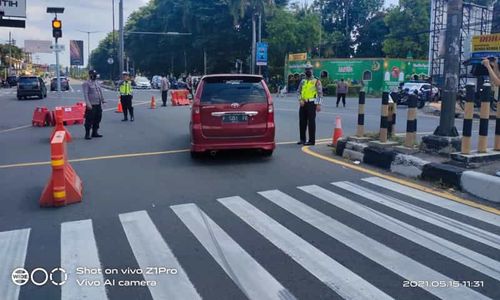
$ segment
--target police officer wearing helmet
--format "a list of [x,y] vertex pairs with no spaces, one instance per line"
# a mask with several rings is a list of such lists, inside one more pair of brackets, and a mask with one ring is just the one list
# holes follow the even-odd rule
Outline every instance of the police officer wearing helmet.
[[119,84],[120,100],[122,105],[124,117],[125,118],[121,121],[128,121],[128,114],[130,114],[130,120],[134,122],[134,109],[132,105],[132,97],[133,99],[132,90],[132,83],[130,79],[130,73],[125,71],[122,73],[123,79]]
[[[316,113],[320,112],[323,93],[322,88],[321,81],[314,77],[312,71],[312,65],[308,63],[305,67],[305,78],[301,80],[298,88],[300,108],[299,113],[300,141],[296,144],[303,145],[315,145],[316,121]],[[309,139],[306,143],[306,129],[308,129]]]
[[[95,138],[99,138],[103,136],[98,133],[98,131],[102,117],[102,104],[105,103],[101,87],[97,81],[97,72],[94,70],[89,70],[89,79],[82,84],[82,88],[86,104],[85,121],[85,139],[89,140],[94,137]],[[92,128],[92,133],[90,136],[90,131]]]

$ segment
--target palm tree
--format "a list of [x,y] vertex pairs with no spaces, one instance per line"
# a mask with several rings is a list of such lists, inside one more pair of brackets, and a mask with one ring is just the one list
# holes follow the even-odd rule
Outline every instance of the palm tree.
[[274,0],[226,0],[229,7],[230,12],[233,18],[235,25],[245,16],[247,12],[256,13],[260,13],[264,14],[267,10],[269,8],[274,6]]

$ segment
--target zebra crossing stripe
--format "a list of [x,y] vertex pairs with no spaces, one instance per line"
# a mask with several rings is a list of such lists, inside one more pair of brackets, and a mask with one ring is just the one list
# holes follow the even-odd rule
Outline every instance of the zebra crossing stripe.
[[156,286],[150,285],[148,287],[153,298],[157,300],[164,299],[201,299],[182,267],[148,215],[145,211],[139,211],[119,215],[120,220],[136,259],[141,269],[146,273],[147,267],[164,267],[177,270],[177,274],[143,274],[145,280],[156,282]]
[[500,216],[453,201],[448,200],[438,196],[423,192],[413,188],[408,187],[377,177],[364,178],[363,181],[385,188],[424,202],[441,207],[462,215],[497,226],[500,226]]
[[[80,275],[76,274],[77,268],[102,269],[94,236],[92,220],[80,220],[82,221],[66,222],[61,224],[61,266],[67,273],[68,279],[61,287],[61,299],[107,299],[103,276],[102,274],[94,274]],[[89,282],[97,281],[101,284],[90,286],[85,280]]]
[[20,290],[20,286],[13,283],[12,278],[12,272],[17,268],[22,268],[24,267],[30,232],[30,228],[26,229],[22,229],[4,232],[0,232],[0,299],[18,299]]
[[[279,206],[333,238],[370,259],[404,278],[417,281],[423,278],[430,281],[452,281],[452,279],[404,255],[381,243],[361,233],[326,215],[277,190],[259,193],[264,197]],[[452,289],[445,289],[437,287],[421,287],[438,297],[442,298],[457,299],[480,299],[487,298],[470,289],[463,287]]]
[[417,218],[434,225],[456,233],[465,237],[495,248],[500,249],[500,237],[495,234],[458,221],[411,204],[367,189],[358,185],[347,182],[337,182],[332,184],[343,189],[351,192],[370,200],[399,211],[411,216]]
[[342,297],[346,299],[392,299],[392,298],[350,270],[328,256],[324,253],[289,230],[250,204],[240,197],[219,198],[218,201],[258,232],[282,251],[287,254],[303,267]]
[[315,185],[300,187],[300,189],[328,203],[359,217],[406,239],[420,245],[478,271],[500,281],[500,262],[452,242],[416,227],[373,209],[365,206],[340,195]]
[[195,204],[183,204],[170,207],[204,247],[248,298],[257,300],[272,299],[280,300],[289,299],[295,299],[295,297],[286,289],[239,245]]

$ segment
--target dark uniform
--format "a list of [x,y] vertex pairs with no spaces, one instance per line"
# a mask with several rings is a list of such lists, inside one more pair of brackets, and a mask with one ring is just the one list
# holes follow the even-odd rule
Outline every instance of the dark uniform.
[[[308,65],[306,68],[306,77],[300,82],[298,90],[300,107],[299,112],[300,141],[296,144],[313,145],[315,144],[316,121],[315,123],[316,113],[320,111],[320,108],[322,99],[322,88],[321,81],[315,78],[312,74],[312,66]],[[309,139],[306,143],[306,129],[308,129],[309,135]]]
[[[103,137],[98,132],[98,131],[102,117],[102,103],[105,103],[101,87],[97,81],[97,72],[93,70],[89,70],[89,80],[85,81],[82,86],[84,97],[86,103],[85,122],[85,139],[91,139],[91,137]],[[92,135],[90,135],[90,131],[92,128]]]
[[130,80],[128,78],[128,73],[124,73],[123,75],[125,75],[126,79],[121,81],[119,85],[120,99],[122,105],[124,117],[125,118],[121,121],[128,121],[128,114],[130,114],[130,120],[134,122],[134,109],[132,105],[132,101],[133,97],[132,92],[132,84]]

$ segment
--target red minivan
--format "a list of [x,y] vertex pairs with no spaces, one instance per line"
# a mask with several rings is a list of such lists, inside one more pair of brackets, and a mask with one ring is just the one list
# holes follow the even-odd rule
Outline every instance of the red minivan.
[[231,149],[260,149],[265,156],[271,156],[275,147],[275,133],[274,110],[270,92],[261,75],[230,74],[204,75],[198,86],[193,103],[190,127],[191,133],[191,153],[194,158],[204,152]]

